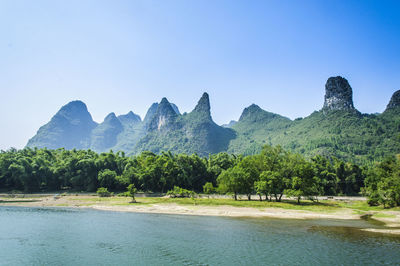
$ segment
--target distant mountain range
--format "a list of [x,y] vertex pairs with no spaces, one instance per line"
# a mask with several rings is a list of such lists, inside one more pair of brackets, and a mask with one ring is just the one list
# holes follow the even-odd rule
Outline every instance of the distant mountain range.
[[259,152],[263,145],[280,145],[284,148],[303,154],[309,157],[319,154],[327,156],[334,156],[351,161],[360,162],[374,161],[388,155],[400,153],[400,90],[394,93],[385,111],[381,114],[362,114],[353,106],[352,89],[347,80],[341,77],[332,77],[327,80],[325,87],[325,99],[322,110],[314,112],[306,118],[293,120],[264,110],[254,104],[244,109],[238,121],[232,121],[228,124],[220,126],[213,122],[210,112],[209,96],[205,92],[192,112],[180,114],[178,107],[164,98],[158,103],[152,104],[143,120],[133,112],[117,116],[112,112],[99,124],[94,122],[85,104],[80,101],[73,101],[62,107],[47,124],[39,128],[37,134],[28,141],[27,147],[79,149],[90,149],[100,152],[112,150],[116,151],[121,150],[129,154],[136,154],[146,150],[154,152],[168,151],[183,153],[196,153],[205,157],[211,153],[225,152],[241,154],[253,154]]

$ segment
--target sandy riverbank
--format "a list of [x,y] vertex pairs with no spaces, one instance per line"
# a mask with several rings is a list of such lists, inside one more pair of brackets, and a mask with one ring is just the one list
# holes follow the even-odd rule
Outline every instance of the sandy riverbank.
[[[219,205],[215,206],[209,205],[180,204],[164,202],[162,203],[154,203],[148,202],[144,199],[138,199],[139,203],[129,203],[129,198],[120,197],[110,198],[100,198],[96,196],[84,195],[86,196],[63,196],[57,197],[51,196],[20,198],[1,198],[0,202],[0,206],[48,207],[92,208],[93,209],[109,211],[130,212],[164,214],[192,215],[213,216],[238,217],[262,217],[292,219],[340,219],[344,220],[359,219],[366,213],[355,213],[354,210],[347,208],[338,208],[328,212],[292,209],[274,207],[270,208],[250,207],[240,207],[225,205]],[[361,229],[366,231],[379,233],[396,234],[400,235],[400,211],[384,212],[389,213],[390,217],[375,217],[373,218],[386,224],[386,228],[377,228]]]
[[96,196],[59,196],[61,197],[48,196],[44,197],[26,198],[2,198],[0,205],[34,207],[62,207],[85,208],[91,208],[101,210],[128,212],[155,213],[164,214],[199,215],[210,216],[245,217],[266,217],[292,219],[358,219],[360,215],[353,214],[351,210],[343,209],[336,212],[325,213],[308,211],[276,208],[277,207],[269,208],[239,207],[226,205],[212,206],[181,204],[171,203],[151,204],[141,204],[147,202],[142,199],[138,198],[138,203],[129,204],[129,198],[115,198],[115,200],[108,200],[111,198],[100,198]]

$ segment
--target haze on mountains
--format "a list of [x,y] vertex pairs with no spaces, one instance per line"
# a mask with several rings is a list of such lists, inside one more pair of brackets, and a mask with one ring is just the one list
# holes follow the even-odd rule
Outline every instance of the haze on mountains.
[[98,152],[122,150],[128,154],[137,154],[146,150],[158,153],[165,151],[180,153],[196,153],[203,156],[214,153],[225,152],[240,154],[254,154],[260,151],[263,145],[280,145],[284,148],[311,157],[318,154],[326,156],[335,156],[349,161],[360,162],[370,162],[400,152],[400,90],[394,93],[385,111],[381,114],[362,114],[354,107],[351,86],[344,77],[331,77],[326,82],[323,108],[306,117],[293,120],[264,110],[254,104],[244,109],[238,121],[231,121],[228,125],[219,126],[212,120],[208,93],[204,93],[191,113],[180,114],[178,107],[164,98],[158,103],[152,104],[143,120],[131,111],[127,114],[118,116],[111,112],[100,125],[94,122],[84,103],[80,101],[73,101],[62,107],[46,125],[42,126],[34,137],[29,140],[27,147],[47,148],[52,149],[61,148],[92,149]]

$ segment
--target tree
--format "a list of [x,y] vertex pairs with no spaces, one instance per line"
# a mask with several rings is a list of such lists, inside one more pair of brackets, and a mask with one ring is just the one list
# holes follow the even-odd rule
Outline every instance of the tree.
[[259,179],[260,172],[262,168],[262,157],[256,155],[254,156],[248,156],[242,159],[235,167],[240,168],[241,168],[243,173],[244,171],[246,174],[241,176],[240,180],[242,188],[240,193],[243,193],[247,195],[249,201],[250,199],[251,201],[251,195],[254,191],[254,182]]
[[98,175],[98,180],[101,187],[105,187],[110,189],[114,188],[114,184],[116,183],[116,179],[117,175],[116,172],[108,169],[106,169],[104,170],[99,172]]
[[269,189],[268,191],[268,186],[266,181],[255,181],[254,186],[256,192],[259,196],[260,201],[262,201],[262,196],[263,194],[266,195],[266,200],[268,199]]
[[326,158],[320,155],[317,155],[311,159],[315,174],[321,181],[321,183],[322,189],[321,194],[330,196],[337,195],[337,194],[340,189],[339,188],[339,180],[337,177],[336,172],[333,166],[330,161]]
[[301,196],[307,197],[313,200],[313,196],[318,195],[320,190],[319,183],[320,183],[319,179],[315,175],[311,163],[307,162],[302,158],[296,155],[296,163],[293,170],[294,177],[292,178],[288,189],[284,190],[286,194],[297,198],[297,202],[300,203]]
[[236,199],[237,201],[237,194],[245,192],[246,194],[249,189],[248,187],[249,173],[244,170],[243,168],[236,166],[235,167],[222,171],[222,172],[217,179],[218,185],[218,190],[222,193],[233,193],[235,201]]
[[377,205],[382,204],[385,208],[388,207],[400,206],[400,154],[395,157],[389,157],[385,158],[385,160],[368,171],[367,177],[365,181],[366,187],[366,192],[368,196],[368,203],[371,205]]
[[127,188],[128,192],[127,190],[129,196],[132,198],[131,203],[136,203],[135,197],[135,193],[136,195],[137,190],[134,185],[135,184],[130,184]]
[[260,180],[262,180],[266,182],[266,192],[269,194],[274,195],[276,202],[280,202],[283,195],[284,191],[287,187],[284,179],[280,173],[273,171],[263,171],[260,176]]

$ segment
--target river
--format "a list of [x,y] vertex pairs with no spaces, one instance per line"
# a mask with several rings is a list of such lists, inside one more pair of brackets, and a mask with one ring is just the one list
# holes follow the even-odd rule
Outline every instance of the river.
[[393,265],[400,264],[400,237],[363,232],[358,229],[372,226],[366,221],[312,220],[293,220],[258,218],[238,218],[128,213],[100,211],[88,209],[53,208],[0,207],[0,265],[7,265],[380,265],[384,264]]

